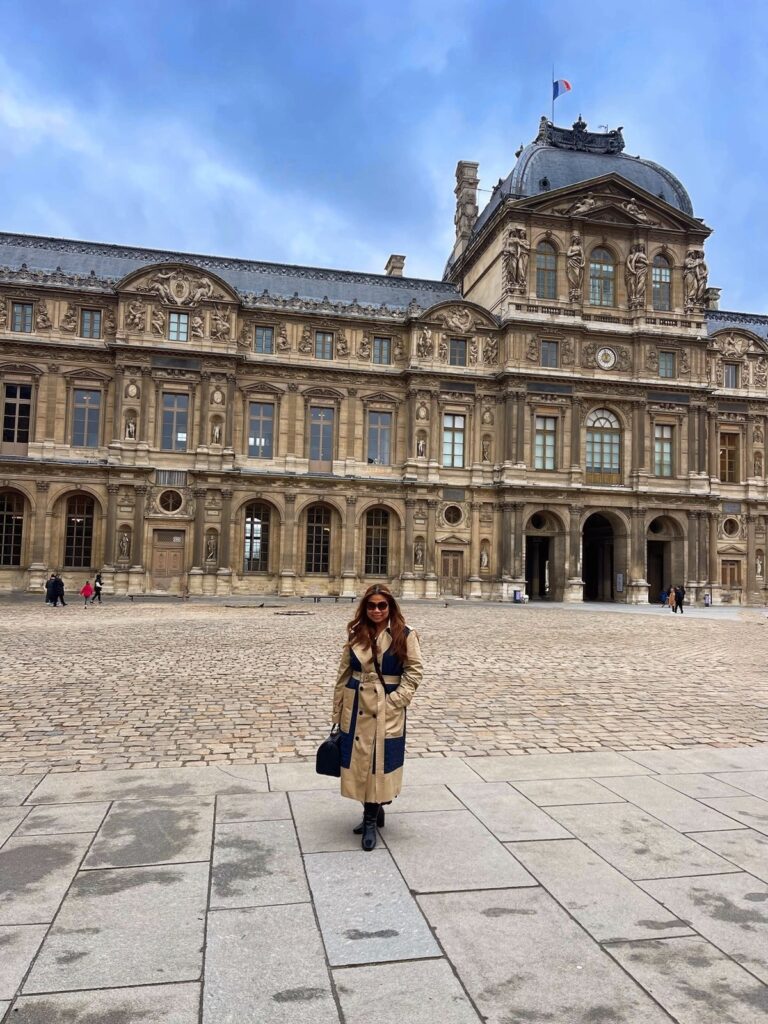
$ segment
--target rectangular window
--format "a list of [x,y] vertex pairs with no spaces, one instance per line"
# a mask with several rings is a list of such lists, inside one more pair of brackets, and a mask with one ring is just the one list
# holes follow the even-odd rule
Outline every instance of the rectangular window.
[[169,316],[168,335],[169,340],[181,341],[185,342],[188,341],[189,323],[189,313],[170,312]]
[[723,385],[725,388],[736,389],[739,387],[739,364],[735,363],[724,363],[724,380]]
[[539,470],[556,470],[556,436],[557,418],[549,416],[535,416],[535,440],[534,463],[535,468]]
[[373,340],[373,364],[391,364],[391,338],[385,337],[379,337],[375,336]]
[[676,359],[675,352],[671,351],[660,351],[658,359],[659,365],[659,376],[663,378],[676,378]]
[[250,402],[249,407],[248,450],[249,457],[267,459],[273,459],[274,416],[274,403]]
[[101,324],[102,310],[83,309],[81,313],[81,337],[97,339],[101,337]]
[[315,357],[319,359],[333,359],[333,333],[329,332],[315,331]]
[[32,333],[33,303],[12,303],[12,331],[22,333]]
[[255,328],[254,349],[255,353],[269,354],[273,353],[273,328],[265,326],[258,326]]
[[558,367],[559,343],[553,340],[541,340],[540,366],[554,368]]
[[451,338],[449,345],[449,365],[454,366],[467,366],[467,340],[458,338]]
[[366,518],[366,530],[364,571],[365,575],[388,575],[388,567],[389,512],[382,509],[375,509],[368,512]]
[[7,383],[4,390],[3,443],[28,444],[30,437],[31,410],[32,398],[32,385]]
[[655,259],[652,271],[652,301],[653,309],[657,311],[669,311],[671,308],[671,268],[667,265],[662,265]]
[[728,589],[741,586],[741,562],[738,560],[722,560],[721,565],[721,578],[722,586]]
[[188,424],[189,396],[185,394],[171,393],[162,393],[162,426],[161,449],[167,451],[186,451],[188,447]]
[[334,426],[334,409],[325,407],[310,407],[310,460],[318,462],[330,462],[333,458]]
[[465,415],[445,414],[443,420],[443,467],[464,468]]
[[720,481],[734,483],[740,482],[739,465],[739,435],[735,433],[721,433],[719,450],[720,458]]
[[367,463],[377,465],[391,465],[391,447],[392,413],[371,411],[368,418],[368,450]]
[[310,508],[307,513],[307,529],[305,563],[305,572],[310,573],[317,573],[328,574],[330,564],[330,537],[331,525],[329,509],[323,506],[315,505]]
[[100,443],[100,417],[101,395],[100,390],[80,389],[75,389],[73,399],[72,446],[96,448]]
[[654,472],[657,477],[672,477],[673,473],[672,453],[673,431],[672,425],[662,424],[656,424],[654,430]]

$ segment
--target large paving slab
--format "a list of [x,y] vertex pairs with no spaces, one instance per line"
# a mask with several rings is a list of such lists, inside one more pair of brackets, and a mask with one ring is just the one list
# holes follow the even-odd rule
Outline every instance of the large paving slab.
[[387,815],[395,813],[461,809],[462,805],[446,786],[441,784],[410,786],[405,787],[391,805],[387,805],[385,809]]
[[597,780],[604,786],[638,807],[679,831],[684,832],[723,829],[733,829],[733,821],[724,815],[710,809],[694,799],[671,789],[652,777],[642,776],[605,779]]
[[541,888],[515,890],[424,895],[418,899],[442,946],[479,1011],[490,1024],[600,1022],[607,1024],[669,1024],[669,1018]]
[[768,984],[768,885],[746,873],[693,879],[668,879],[641,883],[641,887],[674,913],[690,922],[695,930]]
[[691,934],[690,928],[580,842],[576,840],[514,843],[508,846],[538,882],[599,942],[622,941]]
[[201,972],[204,923],[209,871],[208,863],[81,872],[76,878],[24,986],[24,994],[141,985],[198,980]]
[[495,889],[513,886],[535,885],[535,881],[493,835],[467,810],[428,812],[418,815],[405,814],[394,816],[391,824],[387,826],[385,837],[387,846],[410,888],[415,892],[431,892],[478,889]]
[[339,793],[339,779],[317,774],[314,763],[300,763],[267,764],[267,769],[270,791],[334,790]]
[[215,834],[210,904],[211,908],[237,908],[309,901],[309,895],[293,823],[289,820],[260,821],[217,825]]
[[359,824],[362,816],[362,807],[359,803],[341,798],[336,791],[302,791],[291,794],[290,800],[302,853],[329,852],[360,849],[361,837],[353,834],[353,828]]
[[655,776],[657,781],[677,791],[695,799],[702,799],[711,797],[740,796],[742,791],[721,781],[716,777],[700,773],[671,775],[667,774]]
[[170,804],[151,804],[132,801],[118,801],[113,804],[84,862],[83,868],[134,867],[167,863],[178,863],[208,860],[210,856],[214,821],[214,797],[195,803],[187,801]]
[[92,837],[88,833],[62,836],[31,836],[8,840],[0,851],[0,924],[24,924],[47,923],[52,920],[78,868]]
[[29,925],[14,927],[0,927],[0,1000],[11,1000],[15,995],[47,931],[47,925]]
[[[763,771],[725,773],[716,775],[715,780],[729,787],[737,792],[705,794],[712,797],[736,795],[739,790],[754,796],[768,800],[768,769]],[[768,754],[765,761],[768,763]]]
[[218,794],[233,794],[267,790],[266,776],[264,770],[251,778],[236,778],[214,766],[201,767],[123,770],[62,774],[48,774],[34,792],[34,804],[66,803],[121,800],[140,800],[149,802],[203,799]]
[[163,984],[144,987],[22,997],[14,1005],[13,1024],[198,1024],[199,1014],[200,986],[194,983],[184,984]]
[[549,813],[573,834],[624,874],[634,879],[695,875],[734,871],[734,866],[640,809],[625,803],[621,804],[579,805],[549,808]]
[[535,804],[542,807],[563,805],[623,802],[623,798],[588,778],[580,779],[532,780],[528,781],[517,780],[511,785]]
[[43,777],[42,775],[28,775],[8,776],[2,775],[0,779],[0,806],[15,805],[21,804],[32,792]]
[[753,747],[725,748],[713,746],[690,747],[683,750],[628,751],[627,757],[658,774],[716,773],[765,769],[768,762],[768,744],[762,743]]
[[29,808],[23,807],[10,806],[8,807],[0,807],[0,847],[15,832],[24,819],[30,812]]
[[570,838],[570,833],[533,803],[520,794],[507,783],[479,783],[453,785],[453,791],[472,813],[502,842],[511,841]]
[[310,904],[217,911],[209,916],[206,956],[206,975],[203,1006],[203,1024],[262,1024],[338,1024],[339,1020],[320,938]]
[[708,799],[703,801],[709,806],[726,815],[736,824],[740,823],[768,836],[768,801],[755,796],[743,796],[741,797],[732,797]]
[[238,795],[222,795],[217,798],[216,805],[216,821],[222,823],[230,823],[244,821],[254,821],[288,819],[291,815],[286,793],[249,793]]
[[641,770],[636,763],[620,754],[608,751],[599,752],[535,754],[523,757],[505,756],[473,758],[471,763],[475,771],[486,781],[503,781],[590,778],[605,776],[637,775]]
[[333,973],[346,1024],[480,1024],[480,1019],[446,960],[425,960],[425,961],[334,969]]
[[768,837],[751,829],[738,829],[734,831],[722,831],[697,833],[694,837],[696,841],[764,882],[768,883]]
[[432,785],[441,784],[450,785],[462,783],[469,783],[481,781],[482,777],[475,771],[475,758],[466,761],[455,757],[408,759],[404,768],[404,787]]
[[371,851],[309,854],[304,860],[329,962],[335,966],[415,959],[439,956],[440,951],[419,909],[389,853],[381,848]]
[[678,1024],[764,1024],[768,1017],[768,988],[705,940],[696,937],[621,944],[607,947],[611,954],[638,983],[666,1009]]
[[16,830],[15,836],[77,833],[81,832],[94,833],[99,829],[109,808],[109,803],[80,803],[69,805],[48,805],[32,808],[23,822]]

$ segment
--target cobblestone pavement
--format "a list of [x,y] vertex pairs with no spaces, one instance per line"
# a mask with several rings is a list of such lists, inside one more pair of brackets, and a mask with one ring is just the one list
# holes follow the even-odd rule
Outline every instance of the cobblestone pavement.
[[[413,759],[406,764],[404,791],[388,809],[376,851],[364,853],[352,831],[361,807],[339,797],[337,780],[316,776],[313,764],[236,765],[43,775],[0,775],[0,1020],[8,1024],[571,1024],[767,1024],[768,1006],[768,744],[750,747]],[[158,617],[158,641],[201,633],[204,647],[216,638],[204,616],[186,611]],[[531,638],[560,619],[554,615],[528,617]],[[322,614],[315,622],[335,628],[338,616]],[[244,625],[235,617],[232,637],[243,641]],[[439,632],[430,615],[424,614],[425,634]]]
[[[232,607],[222,604],[115,600],[85,610],[75,597],[66,608],[50,609],[40,601],[4,599],[0,605],[0,771],[7,773],[290,761],[312,756],[328,724],[332,685],[350,605],[299,603],[258,608],[253,601]],[[426,665],[426,675],[408,717],[409,757],[668,748],[705,744],[733,747],[768,741],[768,675],[764,666],[768,626],[764,611],[688,611],[684,617],[656,608],[589,611],[563,607],[412,603],[406,606],[407,619],[420,632]]]

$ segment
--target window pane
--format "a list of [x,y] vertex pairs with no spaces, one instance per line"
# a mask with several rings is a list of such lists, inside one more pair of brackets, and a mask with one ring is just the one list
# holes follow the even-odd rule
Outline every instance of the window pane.
[[188,428],[188,414],[189,396],[175,393],[163,393],[161,449],[172,451],[186,451],[188,444],[187,432]]
[[83,309],[81,319],[81,336],[85,338],[99,338],[101,335],[101,310],[95,310]]
[[391,464],[391,436],[392,414],[388,412],[374,412],[369,412],[368,449],[367,460],[369,464],[386,465]]
[[32,386],[24,384],[13,384],[9,383],[5,385],[3,416],[3,433],[2,438],[4,442],[20,444],[28,444],[30,437],[31,409]]
[[244,572],[251,572],[268,571],[269,555],[270,513],[269,507],[261,503],[252,503],[246,506],[245,513],[244,552]]
[[672,425],[658,424],[655,426],[654,455],[654,471],[656,476],[667,477],[672,477],[672,445],[673,429]]
[[558,367],[558,341],[553,341],[543,340],[541,343],[541,365],[544,367]]
[[29,303],[12,303],[12,331],[19,332],[30,333],[32,330],[32,324],[33,304]]
[[13,493],[5,492],[0,495],[0,566],[21,566],[21,552],[23,525],[23,502],[20,496]]
[[273,327],[261,327],[257,326],[255,330],[255,335],[254,350],[258,353],[273,353]]
[[98,447],[100,442],[100,414],[101,392],[97,390],[75,389],[73,397],[73,414],[72,445],[83,447]]
[[538,244],[536,256],[536,293],[538,298],[556,299],[556,255],[553,247],[548,242]]
[[329,408],[317,407],[310,407],[310,460],[330,462],[333,458],[334,410]]
[[614,306],[614,267],[612,257],[606,249],[598,248],[593,250],[590,260],[590,303],[594,305],[607,306]]
[[656,256],[653,261],[652,276],[652,302],[654,310],[665,311],[671,310],[671,272],[668,261],[664,257]]
[[307,528],[305,569],[306,573],[328,573],[329,569],[330,535],[330,512],[325,506],[312,506],[307,512]]
[[389,513],[382,509],[375,509],[369,511],[366,516],[365,562],[364,569],[365,575],[386,575],[388,571]]
[[552,470],[556,469],[556,417],[538,416],[535,419],[534,458],[535,469]]
[[739,388],[739,365],[731,363],[724,363],[724,387],[729,388]]
[[92,552],[94,509],[94,500],[87,497],[71,497],[67,504],[64,566],[68,568],[90,568],[92,563]]
[[274,405],[270,403],[251,402],[249,408],[248,453],[250,457],[269,459],[273,458]]
[[171,312],[169,316],[169,340],[184,341],[188,341],[189,318],[189,314],[175,312]]
[[446,414],[443,421],[443,465],[447,467],[462,468],[464,464],[464,415]]
[[732,433],[720,433],[720,478],[723,482],[740,483],[740,468],[739,464],[740,444],[740,438],[738,434]]
[[373,363],[380,364],[391,364],[391,339],[387,337],[374,337],[373,342]]
[[467,366],[467,341],[464,339],[450,338],[450,352],[449,361],[450,365],[459,366]]
[[316,331],[315,334],[315,354],[316,358],[325,359],[333,359],[333,334],[329,332]]
[[676,375],[676,361],[674,352],[659,352],[659,377],[674,378]]

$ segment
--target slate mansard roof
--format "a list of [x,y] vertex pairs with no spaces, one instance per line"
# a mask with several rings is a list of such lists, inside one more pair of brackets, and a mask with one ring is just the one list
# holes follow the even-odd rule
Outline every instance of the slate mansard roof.
[[247,306],[259,305],[343,313],[347,308],[351,314],[402,316],[413,315],[442,301],[461,299],[459,288],[445,282],[288,265],[30,235],[0,233],[0,281],[41,284],[98,291],[112,290],[127,275],[146,266],[165,263],[183,263],[213,272],[233,288]]
[[478,218],[472,232],[476,236],[505,197],[527,198],[612,173],[619,175],[689,216],[693,216],[693,208],[689,195],[677,177],[668,170],[655,162],[624,154],[624,141],[621,128],[605,133],[587,132],[585,123],[580,119],[569,129],[559,128],[542,117],[537,138],[519,152],[517,162],[508,176],[496,186],[489,202]]

